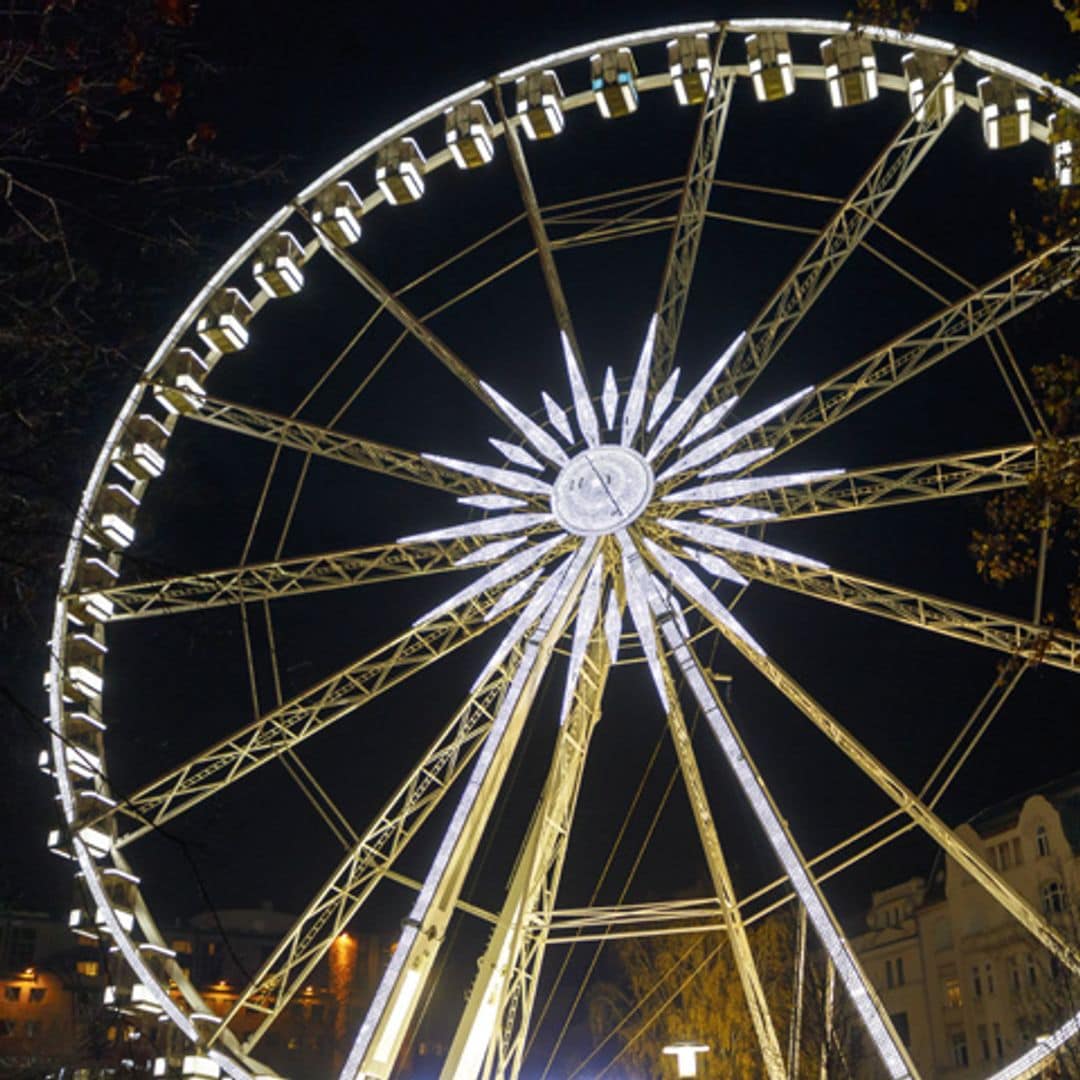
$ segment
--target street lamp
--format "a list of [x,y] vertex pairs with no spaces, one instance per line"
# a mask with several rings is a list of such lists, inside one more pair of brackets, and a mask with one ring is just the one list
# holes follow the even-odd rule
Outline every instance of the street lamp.
[[677,1074],[679,1078],[694,1077],[698,1075],[697,1068],[697,1056],[709,1052],[710,1046],[691,1042],[681,1042],[663,1047],[663,1054],[672,1055],[676,1058]]

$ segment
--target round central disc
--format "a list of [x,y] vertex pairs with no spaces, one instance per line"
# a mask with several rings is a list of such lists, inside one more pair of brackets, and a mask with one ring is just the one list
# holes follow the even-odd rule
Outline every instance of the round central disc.
[[589,449],[574,458],[564,467],[555,481],[552,502],[552,510],[560,524],[568,531],[578,535],[594,535],[614,532],[635,520],[646,507],[652,495],[654,483],[651,468],[642,456],[630,448],[614,445],[606,445]]

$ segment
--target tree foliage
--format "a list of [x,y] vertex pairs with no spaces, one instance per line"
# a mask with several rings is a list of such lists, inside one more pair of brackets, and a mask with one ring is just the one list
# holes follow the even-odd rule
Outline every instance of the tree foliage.
[[239,193],[249,199],[252,180],[276,177],[276,167],[259,171],[216,152],[216,129],[199,111],[219,75],[192,34],[196,5],[188,0],[49,0],[0,15],[0,344],[5,357],[0,386],[0,619],[34,613],[36,599],[48,595],[70,523],[80,479],[120,388],[126,386],[177,303],[177,282],[196,284],[226,224],[241,216]]
[[[589,1024],[597,1041],[614,1031],[620,1045],[618,1077],[658,1076],[664,1046],[683,1041],[699,1041],[710,1046],[706,1075],[738,1076],[744,1080],[765,1080],[761,1054],[731,949],[723,933],[707,933],[693,937],[681,935],[622,940],[616,949],[617,977],[596,987],[589,998]],[[750,927],[749,933],[758,971],[782,1049],[786,1049],[794,1001],[796,924],[790,913],[778,913]],[[824,973],[821,961],[810,956],[806,965],[799,1075],[819,1075],[824,1017]],[[827,1075],[842,1080],[855,1075],[857,1044],[841,1011],[837,1009],[833,1037],[828,1048]]]

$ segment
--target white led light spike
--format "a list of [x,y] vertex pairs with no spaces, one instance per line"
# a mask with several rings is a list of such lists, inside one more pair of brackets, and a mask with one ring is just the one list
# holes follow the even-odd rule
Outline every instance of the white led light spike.
[[586,652],[599,612],[603,579],[603,562],[598,559],[593,566],[583,588],[578,609],[567,672],[560,718],[560,725],[564,724],[568,718],[583,665]]
[[736,396],[732,396],[706,412],[699,419],[679,442],[679,447],[686,447],[714,430],[740,399]]
[[425,459],[462,473],[480,478],[507,489],[531,494],[550,495],[551,485],[543,481],[508,470],[433,454],[426,453],[422,455]]
[[488,442],[510,462],[535,471],[540,471],[544,470],[544,465],[525,449],[503,440],[490,436]]
[[485,510],[508,509],[523,507],[527,505],[525,500],[503,495],[486,494],[459,497],[457,501],[463,505],[470,506]]
[[811,483],[818,480],[834,478],[843,474],[844,470],[830,469],[801,473],[731,479],[683,489],[664,496],[662,501],[672,503],[692,502],[735,499],[751,494]]
[[[510,422],[538,452],[556,466],[565,465],[568,459],[564,451],[554,439],[537,424],[522,412],[507,399],[482,380],[480,385],[502,411]],[[552,412],[549,408],[549,419]]]
[[653,462],[663,450],[682,433],[719,377],[726,368],[737,350],[746,338],[744,331],[732,343],[710,368],[663,424],[646,455],[648,461]]
[[572,394],[575,412],[579,428],[588,446],[595,447],[600,443],[600,433],[596,414],[588,393],[578,359],[565,332],[562,332],[561,338],[569,381]]
[[645,430],[651,431],[663,416],[673,400],[681,370],[677,367],[671,373],[654,398]]
[[621,444],[627,447],[633,446],[643,414],[649,379],[657,325],[658,316],[654,314],[648,327],[623,414]]
[[819,570],[828,570],[827,565],[815,559],[718,527],[692,522],[684,522],[673,519],[659,519],[659,523],[696,542],[723,550],[735,551]]
[[622,611],[614,590],[610,590],[608,597],[608,601],[604,616],[604,632],[612,665],[616,663],[618,657],[622,623],[623,619]]
[[606,369],[601,400],[604,413],[605,426],[608,431],[612,430],[618,405],[618,392],[614,374],[610,366]]
[[523,531],[554,520],[550,513],[512,513],[496,517],[470,522],[455,526],[399,538],[397,542],[401,544],[447,540],[461,537],[495,535],[503,533]]
[[705,570],[720,579],[729,581],[740,586],[745,586],[749,584],[748,580],[736,571],[723,559],[710,553],[702,551],[698,549],[683,545],[681,549],[683,553],[698,563]]
[[523,536],[487,543],[470,554],[459,559],[454,562],[455,567],[463,567],[492,561],[503,556],[525,542],[527,538]]
[[565,410],[561,408],[547,392],[542,392],[542,401],[549,421],[567,443],[572,445],[575,441],[574,435],[567,419]]
[[665,712],[670,708],[666,684],[648,598],[648,575],[641,558],[632,540],[625,531],[620,531],[617,536],[622,562],[624,584],[629,609],[644,655]]

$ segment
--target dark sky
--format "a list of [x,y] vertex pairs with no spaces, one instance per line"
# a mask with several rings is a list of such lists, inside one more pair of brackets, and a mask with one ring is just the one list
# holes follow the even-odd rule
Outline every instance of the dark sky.
[[[637,28],[717,15],[700,4],[590,4],[586,13],[550,6],[416,9],[409,5],[231,4],[202,11],[198,31],[221,64],[218,92],[208,101],[224,150],[286,156],[295,189],[386,126],[462,85],[549,50]],[[991,681],[997,655],[755,586],[739,611],[774,655],[907,782],[918,787]],[[177,842],[156,838],[131,855],[165,916],[272,900],[284,910],[300,908],[337,856],[334,842],[281,769],[273,766],[175,824]],[[110,638],[111,769],[118,791],[143,782],[248,719],[252,709],[235,611],[120,626]],[[971,348],[787,458],[784,466],[870,465],[1015,441],[1023,436],[985,349]],[[1026,177],[1043,170],[1045,148],[1032,144],[1007,158],[990,156],[968,111],[889,212],[890,223],[977,282],[1011,263],[1005,212],[1026,194]],[[792,101],[758,110],[740,85],[717,176],[843,196],[904,116],[905,102],[893,93],[863,110],[827,113],[820,84],[805,84]],[[138,552],[146,564],[179,571],[235,563],[269,459],[265,446],[201,428],[175,436],[168,473],[147,499]],[[776,528],[773,538],[853,571],[1012,613],[1030,610],[1028,591],[1001,593],[979,584],[964,548],[980,507],[962,501],[914,510],[887,510]],[[713,667],[733,674],[733,713],[805,849],[815,851],[867,822],[885,801],[737,658],[720,649]],[[301,755],[357,824],[367,821],[464,695],[488,645],[482,642],[305,746]],[[371,301],[324,259],[312,268],[304,297],[270,306],[257,320],[252,350],[218,369],[214,393],[288,412],[373,308]],[[934,303],[860,252],[754,391],[754,408],[833,371],[933,311]],[[623,131],[577,111],[562,141],[528,149],[542,203],[678,174],[690,144],[693,119],[653,93]],[[1075,690],[1061,673],[1028,675],[941,808],[950,821],[1076,767]],[[535,266],[530,264],[433,325],[481,373],[531,411],[543,387],[565,400],[555,334]],[[274,612],[284,691],[293,694],[406,626],[453,587],[449,577],[284,602]],[[358,255],[393,288],[518,211],[502,146],[491,169],[475,177],[439,170],[421,207],[373,214]],[[567,903],[585,902],[661,728],[643,667],[617,670],[586,778],[578,840],[567,866]],[[404,446],[494,460],[483,439],[503,433],[416,344],[408,343],[342,420],[342,428]],[[655,237],[569,253],[559,263],[594,387],[608,362],[627,378],[655,295],[667,241]],[[695,378],[755,313],[806,242],[793,234],[711,223],[679,353],[684,370]],[[370,543],[463,519],[450,497],[316,461],[284,550],[292,554]],[[984,2],[978,18],[928,18],[925,28],[1038,70],[1062,71],[1076,52],[1049,5]],[[33,770],[30,742],[14,749],[22,772],[8,787],[7,886],[17,904],[61,910],[67,903],[66,879],[41,848],[50,795]],[[562,664],[557,661],[513,775],[517,801],[498,810],[499,829],[466,893],[494,907],[554,737]],[[704,875],[684,798],[677,788],[630,896],[640,899],[694,888]],[[708,739],[697,738],[702,765],[739,881],[752,889],[774,870]],[[849,917],[864,908],[869,890],[928,867],[931,849],[911,840],[829,888],[833,901]],[[323,423],[397,332],[383,320],[306,414]],[[664,747],[601,900],[615,896],[670,774],[673,759]],[[813,226],[823,223],[824,207],[726,190],[715,201],[731,212]],[[419,291],[409,301],[422,311],[523,245],[520,234]],[[1063,344],[1061,313],[1047,312],[1007,331],[1025,365]],[[271,493],[253,557],[272,553],[298,466],[287,458]],[[746,4],[730,13],[843,15],[845,4]],[[373,907],[370,925],[392,929],[407,897],[399,892]],[[265,638],[255,632],[260,688],[269,701]],[[432,839],[425,836],[405,868],[421,875]]]

